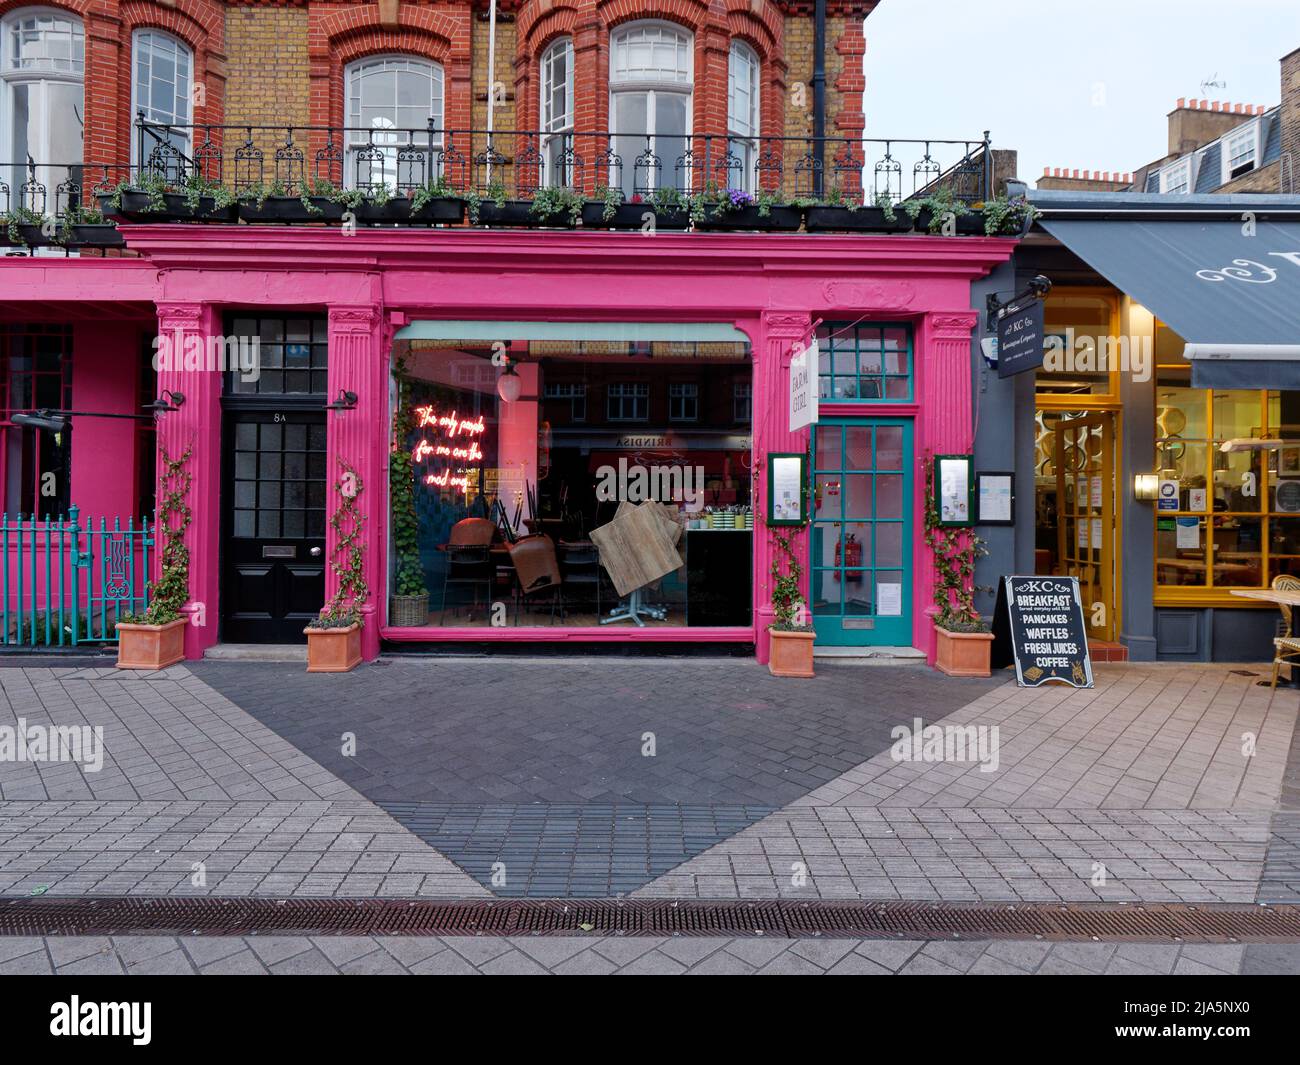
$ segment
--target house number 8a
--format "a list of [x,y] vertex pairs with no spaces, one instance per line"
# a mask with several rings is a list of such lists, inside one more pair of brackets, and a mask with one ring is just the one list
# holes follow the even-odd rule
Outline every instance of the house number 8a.
[[286,421],[285,415],[281,412],[276,412],[274,415],[274,422],[279,423]]

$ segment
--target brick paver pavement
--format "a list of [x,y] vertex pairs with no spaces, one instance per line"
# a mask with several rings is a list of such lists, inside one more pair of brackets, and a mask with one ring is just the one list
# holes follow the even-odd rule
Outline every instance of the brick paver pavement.
[[1295,691],[1269,691],[1227,666],[1097,665],[1095,689],[998,687],[944,718],[943,725],[999,728],[998,768],[990,773],[971,763],[899,761],[887,750],[637,891],[644,896],[746,897],[779,896],[1097,901],[1294,901],[1290,891],[1298,882],[1291,820],[1277,813],[1300,697]]
[[814,975],[962,974],[1215,975],[1259,972],[1300,973],[1300,944],[1237,945],[1018,941],[930,941],[815,939],[616,938],[259,937],[116,937],[0,938],[0,974],[449,974],[613,975],[617,974]]
[[103,726],[105,761],[97,773],[70,762],[0,761],[0,895],[61,894],[365,895],[481,896],[487,892],[475,881],[339,779],[179,666],[156,674],[130,674],[110,669],[0,668],[0,725],[13,723]]

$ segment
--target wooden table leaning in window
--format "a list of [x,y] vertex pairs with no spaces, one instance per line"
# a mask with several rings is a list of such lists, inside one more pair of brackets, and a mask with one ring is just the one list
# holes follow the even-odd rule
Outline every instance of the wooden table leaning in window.
[[[1300,610],[1300,590],[1266,589],[1230,589],[1232,595],[1264,602],[1287,608],[1292,612]],[[1300,679],[1297,675],[1297,670],[1293,665],[1291,679],[1287,681],[1278,680],[1278,683],[1291,687],[1300,687]],[[1289,628],[1288,636],[1295,636],[1293,623]],[[1294,618],[1293,612],[1288,618]]]

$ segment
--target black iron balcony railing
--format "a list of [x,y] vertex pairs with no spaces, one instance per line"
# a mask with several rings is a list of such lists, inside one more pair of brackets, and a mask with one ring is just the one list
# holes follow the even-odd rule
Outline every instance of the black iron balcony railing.
[[177,187],[192,181],[229,188],[238,195],[271,187],[293,196],[318,186],[404,194],[440,181],[453,190],[525,200],[547,187],[569,188],[592,195],[605,188],[619,190],[628,201],[671,189],[684,196],[707,188],[733,189],[783,202],[822,198],[848,203],[897,202],[943,185],[960,201],[977,202],[991,195],[992,165],[988,134],[977,140],[901,139],[769,136],[747,137],[721,133],[648,133],[442,129],[431,119],[425,128],[215,125],[178,125],[148,122],[141,117],[136,123],[138,171]]

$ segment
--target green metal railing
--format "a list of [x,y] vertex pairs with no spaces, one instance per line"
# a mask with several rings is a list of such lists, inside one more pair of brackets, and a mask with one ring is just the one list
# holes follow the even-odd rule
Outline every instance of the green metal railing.
[[79,508],[71,505],[67,517],[48,518],[0,515],[0,645],[46,647],[117,641],[116,625],[124,616],[143,611],[147,605],[150,549],[154,546],[154,531],[147,519],[127,519],[125,529],[120,519],[79,522]]

